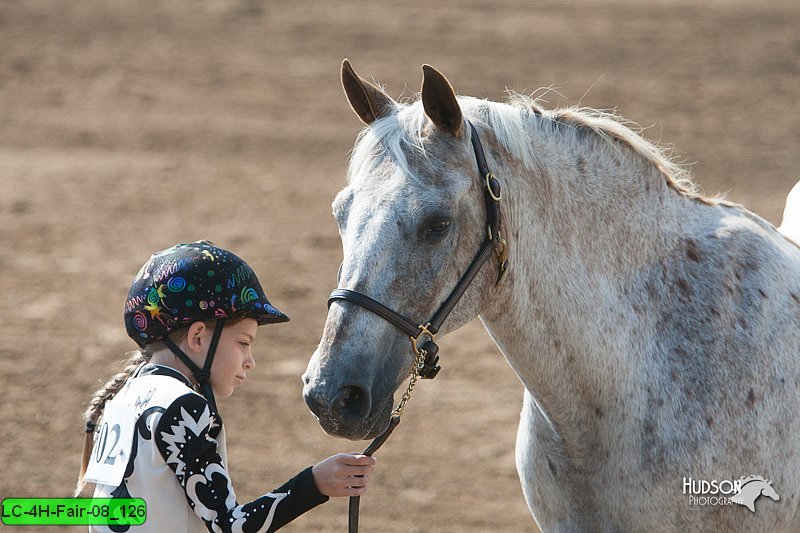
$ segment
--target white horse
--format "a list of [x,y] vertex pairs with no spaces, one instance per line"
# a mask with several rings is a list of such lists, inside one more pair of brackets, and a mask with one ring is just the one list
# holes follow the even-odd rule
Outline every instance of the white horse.
[[[608,114],[579,108],[545,110],[529,98],[515,95],[508,104],[456,96],[447,79],[426,65],[420,100],[403,105],[357,75],[345,61],[341,75],[351,107],[367,126],[358,137],[351,158],[346,185],[332,204],[345,252],[338,286],[363,293],[413,318],[428,318],[453,288],[486,235],[486,216],[481,177],[477,176],[468,120],[481,136],[489,167],[502,183],[503,234],[508,242],[510,268],[497,286],[498,261],[487,261],[441,330],[444,335],[478,316],[526,389],[515,453],[524,496],[541,531],[800,531],[800,250],[769,223],[737,205],[698,194],[688,177],[659,150]],[[304,397],[326,432],[352,440],[378,435],[387,425],[395,391],[403,385],[413,361],[408,336],[377,315],[348,301],[332,302],[321,340],[304,376]],[[739,506],[692,507],[682,488],[683,479],[732,480],[751,473],[770,477],[782,499],[762,501],[754,514]]]
[[799,245],[800,245],[800,181],[792,189],[787,197],[786,205],[784,211],[783,220],[781,225],[779,231]]

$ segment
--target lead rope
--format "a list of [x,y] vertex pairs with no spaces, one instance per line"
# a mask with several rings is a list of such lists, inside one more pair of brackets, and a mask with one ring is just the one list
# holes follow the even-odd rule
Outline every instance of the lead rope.
[[[373,440],[371,444],[364,450],[363,455],[372,456],[386,441],[394,430],[399,424],[402,413],[405,406],[409,400],[414,387],[420,376],[420,372],[425,368],[426,350],[417,348],[412,336],[412,343],[416,355],[408,386],[401,399],[398,405],[392,413],[388,427],[383,433]],[[358,533],[360,496],[354,496],[349,498],[349,520],[348,533]]]

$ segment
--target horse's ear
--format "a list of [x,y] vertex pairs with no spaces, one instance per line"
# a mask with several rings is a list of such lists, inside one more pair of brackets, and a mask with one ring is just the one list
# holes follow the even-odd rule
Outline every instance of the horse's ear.
[[341,70],[341,76],[342,84],[348,100],[353,110],[365,124],[369,125],[377,119],[390,115],[394,110],[396,105],[393,99],[377,87],[362,79],[354,70],[347,59],[343,59]]
[[463,130],[463,114],[457,101],[455,92],[449,81],[439,72],[428,64],[422,66],[423,72],[423,80],[421,92],[421,97],[425,113],[437,129],[460,137]]

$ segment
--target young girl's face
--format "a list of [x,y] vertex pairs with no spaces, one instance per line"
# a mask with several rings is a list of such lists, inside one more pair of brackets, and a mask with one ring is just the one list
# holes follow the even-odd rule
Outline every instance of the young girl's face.
[[[231,396],[235,388],[242,384],[246,378],[246,372],[255,367],[255,361],[252,355],[252,349],[258,325],[255,319],[248,318],[226,323],[222,332],[212,365],[210,381],[215,396],[225,398]],[[209,334],[213,332],[213,328],[206,330]]]

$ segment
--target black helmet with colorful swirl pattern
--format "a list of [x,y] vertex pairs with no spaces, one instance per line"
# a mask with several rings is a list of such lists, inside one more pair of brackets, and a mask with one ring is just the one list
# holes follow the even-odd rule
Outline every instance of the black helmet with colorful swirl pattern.
[[254,318],[260,325],[288,321],[289,317],[270,304],[253,270],[238,256],[207,241],[200,241],[192,243],[176,245],[153,255],[139,271],[131,286],[125,305],[124,319],[128,335],[141,347],[164,339],[168,334],[190,325],[194,322],[221,319]]

